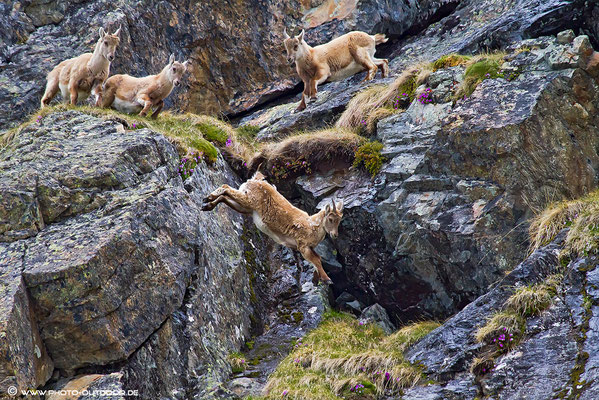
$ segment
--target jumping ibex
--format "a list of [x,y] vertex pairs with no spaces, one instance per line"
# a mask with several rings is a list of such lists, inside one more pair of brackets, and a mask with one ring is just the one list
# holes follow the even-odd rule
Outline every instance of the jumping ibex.
[[304,30],[298,35],[292,38],[284,30],[284,43],[289,63],[295,62],[297,71],[304,84],[304,89],[301,102],[296,111],[300,111],[306,108],[306,96],[315,101],[316,97],[318,84],[328,81],[334,81],[341,80],[367,69],[368,73],[364,80],[370,80],[374,78],[379,66],[382,71],[382,76],[386,77],[389,71],[387,59],[378,59],[374,57],[376,44],[384,43],[388,40],[384,34],[370,35],[364,32],[358,31],[350,32],[333,40],[328,43],[313,47],[307,44],[304,39]]
[[175,86],[179,86],[183,75],[188,68],[189,60],[182,63],[175,61],[175,57],[172,53],[168,63],[159,74],[138,78],[125,74],[112,76],[104,83],[103,92],[102,107],[112,107],[122,112],[128,113],[139,112],[139,115],[144,116],[149,112],[151,107],[155,107],[151,118],[156,118],[162,109],[164,104],[164,100],[172,91]]
[[327,284],[332,284],[331,280],[323,269],[320,256],[313,249],[324,239],[326,232],[334,239],[338,234],[338,227],[343,215],[343,202],[328,204],[319,212],[311,216],[294,206],[279,193],[275,187],[265,181],[262,173],[258,172],[236,190],[227,185],[223,185],[207,196],[204,200],[203,211],[209,211],[215,208],[219,203],[223,202],[236,211],[243,214],[252,215],[254,222],[258,229],[270,237],[276,242],[294,250],[298,250],[304,258],[316,266],[319,279]]
[[99,30],[100,37],[96,45],[93,53],[86,53],[74,58],[63,61],[48,74],[46,89],[41,101],[41,108],[49,104],[60,88],[64,103],[70,102],[73,106],[80,100],[85,100],[92,92],[96,97],[97,106],[101,95],[101,87],[104,82],[109,76],[110,64],[114,59],[116,49],[120,41],[119,36],[121,27],[113,34],[106,33],[102,27]]

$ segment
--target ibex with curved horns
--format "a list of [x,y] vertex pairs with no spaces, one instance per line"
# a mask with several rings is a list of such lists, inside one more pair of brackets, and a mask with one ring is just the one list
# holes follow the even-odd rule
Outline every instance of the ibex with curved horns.
[[60,89],[64,101],[76,106],[77,100],[85,100],[91,93],[95,95],[97,105],[101,96],[101,86],[109,76],[110,68],[110,63],[114,60],[116,49],[120,41],[119,36],[121,29],[120,26],[114,34],[106,33],[103,28],[98,29],[100,36],[93,53],[86,53],[74,58],[63,61],[48,74],[46,89],[41,101],[42,108],[48,104]]
[[338,227],[343,215],[343,203],[332,201],[317,213],[311,216],[294,206],[278,192],[276,188],[264,180],[264,176],[258,171],[253,177],[240,186],[238,190],[234,189],[227,185],[223,185],[207,196],[204,200],[203,211],[211,211],[220,203],[224,203],[236,211],[247,215],[251,215],[257,228],[278,243],[300,252],[303,258],[315,265],[319,279],[327,284],[332,284],[331,280],[323,269],[320,256],[313,249],[324,239],[326,232],[334,239],[338,234]]
[[295,62],[297,72],[304,84],[304,89],[301,102],[296,111],[300,111],[306,108],[306,96],[315,101],[318,85],[326,81],[335,81],[344,79],[362,71],[368,71],[364,81],[373,79],[378,68],[381,68],[382,76],[386,77],[389,73],[388,60],[375,58],[375,46],[388,40],[383,33],[372,35],[359,31],[353,31],[339,37],[325,44],[312,47],[305,42],[303,29],[299,35],[292,38],[284,30],[284,43],[289,63]]

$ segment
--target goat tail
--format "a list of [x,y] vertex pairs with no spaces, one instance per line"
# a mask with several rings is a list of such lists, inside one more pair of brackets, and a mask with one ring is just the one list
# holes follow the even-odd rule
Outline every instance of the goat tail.
[[377,45],[382,43],[386,43],[388,40],[388,38],[384,35],[386,34],[376,34],[374,35],[375,45]]

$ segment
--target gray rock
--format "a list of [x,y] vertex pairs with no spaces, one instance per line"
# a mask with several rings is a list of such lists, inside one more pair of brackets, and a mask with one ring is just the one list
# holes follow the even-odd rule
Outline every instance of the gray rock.
[[574,31],[570,29],[569,30],[563,31],[557,34],[557,42],[561,44],[566,44],[570,43],[574,40],[575,36]]
[[[57,393],[46,395],[46,400],[59,400],[64,399],[63,391],[69,392],[69,398],[76,400],[89,400],[103,398],[110,400],[125,400],[127,392],[123,385],[123,374],[118,372],[107,374],[93,374],[76,376],[72,378],[63,379],[57,382],[50,388]],[[103,393],[94,395],[94,391]],[[134,396],[135,392],[130,392]]]
[[[188,193],[177,172],[178,156],[173,145],[161,135],[146,129],[127,131],[116,121],[107,121],[78,112],[70,111],[52,114],[22,130],[8,146],[0,151],[0,217],[3,221],[0,248],[0,267],[5,288],[1,293],[0,319],[7,321],[0,346],[3,365],[0,382],[14,383],[21,388],[41,387],[56,368],[62,376],[120,372],[119,385],[128,390],[137,390],[141,398],[185,398],[190,393],[199,398],[210,398],[230,375],[228,354],[239,349],[259,323],[254,317],[267,297],[260,292],[267,270],[262,260],[252,255],[255,247],[244,233],[244,218],[228,209],[220,208],[211,214],[200,212],[202,200],[213,188],[225,183],[235,186],[240,183],[221,158],[211,169],[202,163],[187,183]],[[24,224],[11,210],[25,210],[33,200],[36,212],[31,215],[33,223]],[[321,302],[320,312],[305,321],[316,321],[325,303]],[[36,193],[32,198],[18,193]]]
[[358,320],[363,323],[374,323],[381,327],[386,334],[390,334],[396,329],[394,325],[390,320],[388,315],[385,309],[377,303],[363,309]]

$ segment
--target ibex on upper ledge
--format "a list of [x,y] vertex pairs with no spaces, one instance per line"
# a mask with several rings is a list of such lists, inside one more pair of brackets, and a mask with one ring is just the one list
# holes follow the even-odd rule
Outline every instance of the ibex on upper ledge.
[[120,28],[113,34],[106,33],[102,27],[99,30],[100,37],[96,45],[93,53],[86,53],[74,58],[63,61],[48,74],[46,89],[41,101],[41,108],[49,104],[60,88],[64,103],[70,102],[74,106],[78,100],[85,100],[90,94],[90,92],[96,96],[96,105],[101,95],[101,86],[108,77],[110,70],[110,63],[114,60],[116,49],[120,41],[119,35],[122,28]]
[[227,185],[223,185],[207,196],[204,200],[203,211],[209,211],[215,208],[219,203],[223,202],[236,211],[243,214],[252,215],[255,224],[259,230],[266,234],[278,243],[300,252],[304,258],[316,266],[319,279],[327,284],[332,284],[331,280],[323,269],[320,256],[313,249],[324,239],[326,232],[334,239],[338,234],[338,227],[343,215],[343,202],[328,204],[319,212],[311,216],[294,206],[279,193],[275,187],[264,180],[264,176],[258,171],[254,176],[243,184],[236,190]]
[[144,116],[154,107],[152,118],[156,118],[162,109],[164,104],[164,100],[172,91],[174,87],[180,85],[182,76],[186,71],[190,62],[186,61],[182,63],[175,61],[175,57],[172,53],[168,63],[159,74],[139,78],[124,74],[115,75],[109,78],[105,83],[103,87],[103,92],[102,107],[112,107],[122,112],[128,113],[135,112],[139,112],[139,115]]
[[378,68],[381,68],[382,76],[386,77],[389,71],[387,59],[378,59],[374,57],[376,44],[384,43],[388,40],[384,34],[370,35],[364,32],[358,31],[350,32],[322,45],[312,47],[304,41],[304,30],[298,35],[292,38],[284,30],[284,43],[287,53],[287,58],[290,63],[295,62],[297,71],[304,84],[304,89],[301,102],[296,111],[300,111],[306,108],[306,96],[315,101],[318,84],[328,81],[335,81],[344,79],[362,71],[368,71],[364,81],[373,79]]

